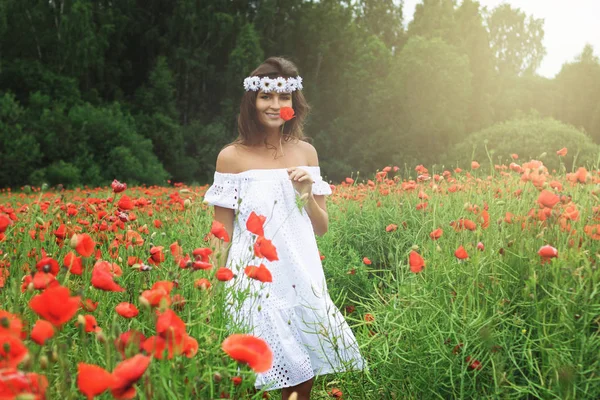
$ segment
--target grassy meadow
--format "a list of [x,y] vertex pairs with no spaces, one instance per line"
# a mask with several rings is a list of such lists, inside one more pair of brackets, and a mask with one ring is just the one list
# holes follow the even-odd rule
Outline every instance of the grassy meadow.
[[[482,168],[478,163],[434,172],[419,164],[406,171],[389,165],[372,177],[349,176],[344,182],[334,182],[333,194],[327,198],[330,231],[317,239],[330,295],[345,316],[358,341],[370,370],[318,377],[313,388],[313,399],[436,399],[459,398],[539,399],[600,399],[600,172],[598,168],[550,171],[538,160],[521,160],[514,154],[510,163]],[[37,399],[131,398],[148,399],[243,399],[280,398],[279,391],[253,393],[254,373],[248,364],[236,361],[221,348],[226,335],[224,311],[225,287],[217,266],[206,265],[206,250],[214,233],[211,207],[202,202],[207,187],[175,184],[168,187],[111,187],[68,190],[24,187],[16,193],[4,189],[0,194],[0,374],[0,398]]]

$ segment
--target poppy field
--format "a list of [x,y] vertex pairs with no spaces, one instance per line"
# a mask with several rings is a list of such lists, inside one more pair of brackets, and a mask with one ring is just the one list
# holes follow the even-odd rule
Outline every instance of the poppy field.
[[[369,370],[327,375],[316,379],[312,399],[496,398],[600,399],[600,171],[597,166],[548,171],[541,160],[522,161],[514,153],[505,165],[491,165],[485,173],[479,163],[437,171],[420,165],[410,169],[388,166],[364,181],[349,177],[331,185],[334,193],[326,199],[330,231],[317,239],[330,295],[354,331]],[[215,243],[224,244],[231,240],[202,199],[208,185],[190,187],[176,183],[166,187],[131,187],[115,180],[110,187],[68,190],[31,187],[0,191],[0,399],[246,399],[279,398],[279,392],[254,391],[254,373],[270,369],[272,353],[261,339],[241,333],[228,334],[225,315],[226,281],[236,278],[232,271],[214,262]],[[245,225],[256,237],[255,256],[271,258],[277,251],[261,233],[266,216],[254,216]],[[265,266],[248,266],[243,273],[268,285],[272,278]],[[546,157],[565,157],[565,149]]]

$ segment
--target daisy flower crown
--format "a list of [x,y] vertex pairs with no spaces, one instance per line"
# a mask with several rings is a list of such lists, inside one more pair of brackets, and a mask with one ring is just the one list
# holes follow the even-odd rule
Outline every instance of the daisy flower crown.
[[268,93],[274,91],[278,93],[285,93],[303,89],[302,83],[302,79],[300,76],[287,78],[281,77],[274,78],[254,76],[246,77],[243,83],[245,91],[254,91],[263,90],[263,92]]

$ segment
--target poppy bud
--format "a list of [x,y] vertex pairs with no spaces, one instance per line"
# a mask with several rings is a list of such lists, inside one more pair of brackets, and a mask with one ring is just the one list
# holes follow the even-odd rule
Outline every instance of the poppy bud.
[[77,318],[78,323],[83,325],[84,327],[86,322],[86,321],[84,316],[81,314],[79,314]]
[[150,308],[150,304],[148,300],[145,297],[141,296],[140,295],[139,299],[138,299],[140,304],[145,307]]
[[41,190],[43,191],[48,189],[48,185],[47,183],[43,183],[41,186]]
[[43,225],[45,223],[43,219],[42,218],[38,216],[37,218],[36,216],[36,221],[41,225]]
[[215,372],[213,375],[213,380],[217,383],[219,383],[222,379],[222,377],[220,373],[219,372]]
[[59,358],[57,348],[55,345],[54,347],[51,354],[51,358],[52,362],[57,362]]
[[106,337],[102,331],[97,331],[96,334],[96,338],[99,342],[104,343],[108,342],[107,341]]
[[33,394],[20,394],[14,398],[16,399],[14,400],[34,400],[38,399],[38,396]]
[[187,208],[191,207],[192,203],[190,199],[186,199],[185,201],[184,199],[184,207]]
[[32,192],[31,187],[30,185],[25,185],[23,189],[24,192],[28,194],[30,194]]
[[78,240],[78,236],[77,234],[73,234],[70,241],[70,247],[74,249],[77,247]]
[[411,247],[412,250],[417,251],[419,250],[419,246],[415,244]]
[[46,369],[48,366],[48,362],[49,364],[48,357],[45,355],[41,355],[39,359],[39,364],[42,369]]

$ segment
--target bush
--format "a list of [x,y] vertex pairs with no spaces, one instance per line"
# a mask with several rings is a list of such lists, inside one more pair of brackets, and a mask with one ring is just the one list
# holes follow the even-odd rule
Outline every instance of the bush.
[[[512,152],[518,154],[520,160],[541,159],[549,170],[560,168],[560,160],[555,152],[566,146],[568,150],[568,155],[562,159],[567,170],[572,170],[579,166],[589,166],[595,164],[600,153],[600,146],[594,143],[588,135],[569,125],[550,118],[540,118],[535,115],[528,115],[500,123],[471,134],[463,141],[453,146],[445,157],[446,164],[464,168],[469,166],[472,160],[478,161],[484,170],[490,169],[486,147],[494,164],[509,163],[513,161],[511,157]],[[548,155],[542,158],[544,152]]]

